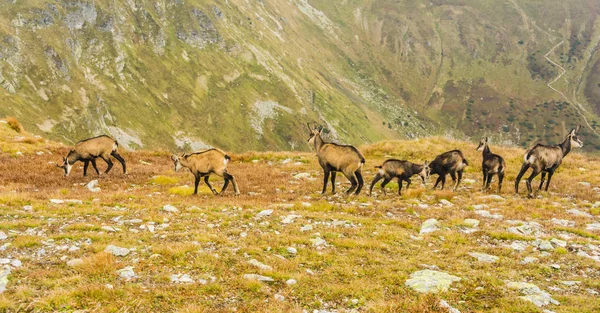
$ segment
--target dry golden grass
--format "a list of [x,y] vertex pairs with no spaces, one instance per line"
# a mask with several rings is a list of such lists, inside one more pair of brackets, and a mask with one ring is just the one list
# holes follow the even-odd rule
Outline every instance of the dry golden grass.
[[24,132],[24,128],[23,127],[17,119],[13,117],[7,117],[6,120],[8,127],[18,133],[22,133]]
[[[365,189],[358,197],[341,194],[350,184],[338,174],[338,195],[319,195],[323,176],[313,153],[270,152],[233,155],[228,169],[236,178],[243,194],[234,197],[232,187],[224,195],[215,196],[202,184],[197,196],[189,195],[194,181],[189,171],[174,172],[168,152],[123,152],[130,174],[123,176],[118,165],[107,175],[82,177],[82,164],[76,165],[70,177],[65,178],[55,165],[69,149],[46,142],[45,154],[36,155],[39,143],[22,143],[24,156],[16,157],[9,151],[0,154],[0,229],[9,235],[5,256],[22,260],[23,266],[12,271],[7,291],[0,295],[0,311],[73,311],[81,308],[93,312],[301,312],[319,309],[342,312],[447,312],[439,303],[442,298],[462,312],[540,312],[533,304],[520,300],[517,292],[506,289],[504,281],[529,281],[552,294],[562,305],[548,307],[557,312],[598,312],[600,305],[587,289],[599,291],[600,263],[577,255],[573,247],[558,249],[543,257],[531,246],[520,252],[506,247],[516,240],[532,242],[536,236],[509,233],[509,219],[540,223],[544,229],[543,240],[568,235],[570,244],[585,246],[599,244],[597,231],[585,230],[587,224],[597,221],[599,193],[592,188],[600,185],[600,163],[596,155],[569,154],[555,176],[549,192],[530,200],[525,197],[524,184],[521,196],[513,196],[513,183],[524,150],[491,146],[493,152],[504,155],[509,168],[500,201],[487,198],[481,191],[480,156],[473,144],[437,138],[386,142],[360,148],[367,158],[364,173],[366,187],[374,175],[373,167],[389,156],[419,162],[433,159],[435,154],[459,147],[470,163],[459,191],[431,191],[431,180],[426,188],[417,181],[398,198],[395,184],[389,184],[387,196],[366,197]],[[421,296],[403,285],[411,273],[432,265],[463,279],[445,293]],[[439,231],[419,237],[420,224],[431,217],[443,224]],[[483,252],[501,257],[494,265],[476,262],[468,252]],[[124,257],[111,256],[103,251],[108,244],[136,249]],[[500,221],[476,215],[474,205],[486,205],[486,210],[505,216]],[[116,270],[132,265],[138,277],[128,282],[118,277]],[[190,285],[170,283],[170,275],[186,273],[197,281]],[[463,233],[467,217],[481,220],[478,232]],[[267,275],[276,281],[269,283],[245,280],[244,273]],[[596,215],[592,218],[570,215],[565,210],[575,208]],[[85,186],[91,179],[99,179],[100,193],[90,192]],[[551,223],[551,218],[574,220],[575,226],[564,227]],[[247,263],[252,258],[273,267],[265,271]],[[49,199],[78,199],[83,203],[51,204]],[[526,265],[519,264],[526,255],[538,257],[541,261]],[[320,237],[328,243],[324,248],[316,248],[311,240]],[[559,283],[563,280],[578,280],[580,285],[570,288]],[[268,217],[256,218],[258,212],[269,208],[275,211]],[[170,203],[181,211],[175,214],[160,209]],[[67,260],[82,258],[82,265],[68,267]],[[223,179],[212,176],[211,182],[219,191]],[[294,179],[295,174],[309,172],[310,179]],[[299,215],[289,224],[281,222],[289,215]],[[452,201],[452,208],[439,205],[441,199]],[[103,225],[118,228],[114,233],[102,229]],[[289,246],[298,249],[296,256],[286,251]],[[313,230],[300,231],[302,225],[313,225]],[[562,265],[560,271],[549,268],[554,263]],[[286,285],[288,279],[298,280],[296,285]],[[286,298],[283,302],[275,299],[276,293]],[[22,209],[31,204],[33,212]]]

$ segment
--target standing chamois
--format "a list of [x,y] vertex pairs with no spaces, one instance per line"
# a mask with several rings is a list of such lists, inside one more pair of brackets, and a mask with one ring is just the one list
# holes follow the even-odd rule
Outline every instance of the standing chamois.
[[310,136],[308,140],[309,144],[313,145],[317,155],[319,163],[324,171],[324,180],[322,194],[326,193],[326,188],[330,174],[331,174],[332,193],[335,193],[335,180],[337,172],[342,172],[351,183],[351,187],[346,192],[347,195],[354,191],[355,196],[359,194],[364,184],[361,170],[365,162],[365,158],[359,150],[353,146],[349,145],[340,145],[333,143],[327,143],[322,139],[321,134],[323,127],[322,125],[317,129],[313,129],[307,124],[310,131]]
[[382,165],[374,167],[379,169],[370,186],[369,195],[371,195],[373,187],[379,180],[384,179],[380,186],[383,194],[386,194],[385,186],[394,178],[398,178],[398,183],[399,187],[398,191],[398,195],[401,195],[402,184],[405,180],[407,183],[406,189],[408,189],[411,183],[410,177],[414,175],[419,175],[421,178],[424,185],[429,176],[430,172],[429,164],[426,160],[423,164],[415,164],[404,160],[388,159]]
[[557,145],[550,146],[546,145],[538,144],[527,151],[524,156],[524,161],[520,171],[515,181],[515,193],[518,193],[518,186],[522,177],[529,168],[532,167],[532,172],[526,182],[530,198],[534,196],[531,184],[532,180],[541,172],[542,174],[541,181],[538,190],[541,190],[547,173],[548,177],[545,188],[545,191],[547,191],[552,177],[555,171],[561,164],[563,159],[571,150],[571,148],[582,148],[583,143],[577,136],[577,135],[581,127],[579,124],[576,128],[572,129],[563,142]]
[[486,136],[485,139],[481,140],[475,151],[482,151],[483,157],[482,163],[483,181],[483,190],[489,189],[493,175],[498,175],[498,193],[500,193],[504,176],[504,171],[506,167],[504,159],[500,156],[492,153],[490,150],[488,143],[488,139]]
[[[452,150],[439,155],[429,164],[430,170],[430,174],[438,174],[438,178],[433,188],[434,190],[438,185],[441,181],[441,189],[443,189],[445,185],[446,175],[450,174],[452,179],[455,184],[453,190],[455,192],[462,179],[463,172],[465,167],[469,165],[467,161],[460,150]],[[458,181],[457,178],[457,173],[458,175]]]
[[[236,195],[240,193],[236,182],[234,176],[227,172],[227,165],[231,159],[226,153],[218,149],[211,149],[203,151],[189,154],[183,154],[180,156],[172,155],[171,158],[174,163],[176,172],[177,172],[184,167],[188,168],[195,177],[195,182],[194,194],[197,194],[200,180],[203,176],[206,184],[215,195],[222,194],[227,188],[230,180],[232,184]],[[213,173],[226,179],[220,192],[218,192],[209,184],[209,176]]]
[[105,134],[100,136],[84,140],[77,142],[74,148],[68,153],[67,157],[63,157],[63,164],[56,166],[64,169],[64,176],[68,176],[72,169],[73,164],[79,161],[84,161],[83,176],[86,176],[89,163],[91,163],[96,172],[100,177],[100,173],[96,165],[96,160],[98,157],[103,159],[108,164],[105,174],[109,172],[113,166],[113,162],[110,158],[111,155],[121,163],[123,169],[123,173],[127,175],[125,161],[118,152],[118,142]]

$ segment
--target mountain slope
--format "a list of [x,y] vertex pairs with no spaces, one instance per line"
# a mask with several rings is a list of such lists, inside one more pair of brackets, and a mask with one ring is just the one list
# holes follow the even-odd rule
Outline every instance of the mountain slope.
[[[526,146],[538,140],[547,142],[558,141],[575,122],[596,127],[600,104],[600,58],[597,52],[600,39],[599,4],[594,1],[524,1],[516,2],[478,1],[321,1],[294,0],[278,1],[156,1],[152,3],[132,0],[121,2],[42,1],[0,2],[0,101],[0,115],[15,115],[27,128],[68,143],[99,133],[111,133],[127,148],[173,148],[198,149],[209,145],[237,151],[275,149],[307,149],[305,122],[323,123],[334,140],[359,144],[381,140],[448,133],[456,137],[494,135],[494,140]],[[551,85],[566,97],[546,86],[562,73],[544,57],[554,47],[548,57],[565,67],[565,74]],[[589,127],[584,136],[593,150],[600,142]]]

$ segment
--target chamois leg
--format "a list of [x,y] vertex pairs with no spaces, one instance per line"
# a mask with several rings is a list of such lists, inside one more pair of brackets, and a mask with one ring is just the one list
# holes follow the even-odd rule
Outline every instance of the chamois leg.
[[482,190],[483,192],[486,188],[487,176],[488,175],[486,170],[484,169],[482,170],[483,174],[483,179]]
[[355,195],[358,195],[362,189],[364,185],[364,180],[360,169],[359,169],[354,173],[358,181],[358,185],[356,191],[355,190]]
[[226,179],[225,184],[223,187],[223,188],[220,193],[222,194],[225,190],[229,181],[231,181],[231,182],[233,186],[235,195],[239,195],[240,193],[237,183],[234,176],[228,173],[229,172],[224,172],[222,176]]
[[442,175],[438,175],[438,177],[433,187],[434,191],[436,189],[438,185],[441,181],[442,179]]
[[[457,191],[456,190],[461,182],[463,177],[463,170],[459,170],[457,174],[458,174],[458,179],[455,186],[453,191]],[[491,176],[490,178],[488,174],[488,179],[491,180]]]
[[96,164],[96,160],[95,159],[91,159],[90,161],[92,165],[98,176],[100,176],[101,175],[99,170],[98,169]]
[[457,179],[456,174],[455,172],[451,172],[450,175],[454,184],[454,186],[452,190],[452,191],[456,191],[457,186],[458,186],[459,181]]
[[201,175],[199,174],[195,174],[195,180],[194,185],[195,183],[194,191],[194,195],[196,195],[198,191],[198,187],[200,182]]
[[446,179],[446,175],[445,175],[441,177],[441,189],[439,190],[443,190],[445,185]]
[[126,174],[127,174],[126,165],[126,163],[124,159],[117,151],[114,151],[110,154],[121,163],[123,169],[123,173]]
[[383,194],[386,195],[386,192],[385,187],[391,180],[391,176],[390,178],[386,177],[385,177],[384,181],[381,183],[380,187]]
[[502,171],[498,173],[498,193],[500,194],[501,192],[502,184],[504,177],[504,172]]
[[407,183],[406,190],[408,190],[410,185],[411,185],[411,179],[409,178],[405,180]]
[[108,174],[110,170],[111,170],[113,166],[113,162],[111,161],[109,156],[107,156],[101,155],[100,157],[106,162],[108,166],[106,170],[105,169],[105,174]]
[[327,168],[325,168],[324,171],[324,177],[322,193],[320,194],[325,194],[326,192],[326,187],[329,181],[330,170]]
[[548,191],[549,185],[552,177],[554,173],[554,170],[552,170],[548,172],[548,179],[546,183],[545,190],[546,191]]
[[346,192],[347,195],[351,193],[355,190],[358,185],[357,179],[354,172],[346,173],[345,171],[344,174],[351,183],[351,186]]
[[531,198],[533,198],[534,194],[533,193],[533,189],[531,185],[532,181],[532,180],[542,171],[536,168],[533,168],[533,171],[529,178],[526,181],[529,194],[528,196]]
[[377,173],[374,178],[370,185],[369,191],[369,195],[373,194],[372,193],[372,190],[374,186],[377,182],[383,178],[383,176],[378,173]]
[[543,187],[543,185],[545,181],[546,176],[546,172],[542,172],[541,175],[541,179],[540,184],[538,190],[539,191],[541,191]]
[[335,184],[336,176],[337,172],[335,171],[331,171],[331,180],[332,190],[332,194],[335,194]]
[[87,176],[87,170],[89,165],[89,161],[84,161],[83,174],[84,177]]
[[214,195],[218,195],[218,193],[212,186],[209,182],[209,175],[205,175],[207,176],[204,176],[204,181],[206,185],[207,185]]
[[493,176],[493,174],[488,174],[487,181],[486,180],[485,190],[489,190],[490,188],[491,183]]
[[515,193],[518,194],[519,183],[522,177],[529,168],[531,166],[527,163],[523,163],[522,167],[521,167],[520,171],[515,180]]

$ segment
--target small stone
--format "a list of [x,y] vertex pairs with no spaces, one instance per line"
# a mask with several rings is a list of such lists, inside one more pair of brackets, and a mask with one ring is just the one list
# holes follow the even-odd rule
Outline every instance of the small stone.
[[550,251],[554,250],[554,248],[550,242],[551,241],[538,239],[533,242],[533,245],[537,247],[539,250],[544,251]]
[[479,220],[475,219],[465,219],[464,221],[464,225],[465,225],[472,228],[477,228],[479,226],[480,222]]
[[429,219],[422,223],[421,228],[419,234],[421,235],[433,232],[439,230],[439,227],[438,227],[440,224],[438,220],[431,218],[433,219]]
[[297,249],[292,247],[288,247],[287,249],[288,253],[293,254],[293,255],[297,254]]
[[565,247],[567,246],[567,242],[566,241],[555,238],[552,238],[550,241],[550,243],[556,247]]
[[244,274],[243,277],[244,279],[251,280],[255,280],[265,282],[274,282],[274,279],[270,277],[256,274]]
[[248,263],[262,270],[271,271],[274,269],[270,266],[260,262],[259,261],[255,259],[251,259]]
[[49,201],[54,204],[63,204],[65,201],[64,200],[56,199],[50,199]]
[[97,187],[98,183],[99,183],[98,180],[91,180],[86,186],[90,191],[96,193],[101,191],[101,188]]
[[404,284],[418,292],[425,293],[434,293],[447,291],[452,283],[462,279],[460,278],[443,272],[432,270],[427,270],[429,269],[415,272],[411,274],[409,279]]
[[510,247],[515,250],[518,251],[523,251],[528,247],[528,243],[520,241],[515,241],[511,243]]
[[109,284],[106,284],[105,287],[106,288],[111,290],[114,289],[113,285]]
[[33,206],[29,205],[27,205],[23,207],[23,210],[29,212],[33,211]]
[[553,299],[550,294],[542,290],[537,286],[533,284],[522,282],[508,282],[507,285],[508,288],[518,290],[522,294],[521,299],[532,302],[535,305],[539,307],[545,306],[551,304],[557,305],[560,303]]
[[269,216],[275,211],[271,209],[267,209],[269,210],[263,210],[259,212],[256,216],[256,218],[260,218],[264,217]]
[[14,267],[20,267],[22,266],[22,262],[21,261],[17,259],[13,259],[12,261],[11,259],[10,265]]
[[486,218],[497,219],[502,219],[503,217],[503,215],[497,214],[491,214],[489,211],[485,210],[476,210],[474,213],[481,216]]
[[0,294],[2,294],[6,289],[6,287],[8,283],[9,282],[8,277],[9,276],[11,271],[10,267],[6,266],[3,266],[3,269],[1,273],[0,271]]
[[561,266],[557,264],[552,264],[550,267],[554,269],[558,269],[557,270],[561,268]]
[[247,232],[241,232],[240,235],[241,238],[243,238],[247,237],[248,233],[247,235]]
[[85,262],[82,259],[78,258],[70,260],[66,263],[66,264],[71,267],[73,267],[78,266],[83,264]]
[[301,227],[300,230],[302,232],[310,231],[313,230],[313,226],[311,225],[305,225]]
[[288,279],[286,282],[287,285],[293,285],[297,284],[297,281],[294,279]]
[[450,207],[453,206],[453,205],[454,204],[449,201],[445,199],[442,199],[438,202],[441,202],[439,203],[443,205],[442,206]]
[[578,285],[582,282],[576,281],[561,281],[561,283],[567,286],[573,286]]
[[359,302],[359,300],[357,299],[352,299],[351,302],[352,305],[357,305]]
[[326,241],[323,239],[319,237],[311,239],[313,246],[317,247],[321,247],[326,245]]
[[275,300],[282,302],[285,300],[285,297],[279,294],[275,294],[274,296]]
[[114,227],[110,226],[102,226],[101,229],[106,231],[109,232],[117,232],[117,231]]
[[8,236],[2,231],[0,231],[0,240],[4,240],[8,238]]
[[133,269],[133,266],[128,266],[124,268],[117,271],[117,275],[118,273],[120,277],[126,280],[128,280],[132,279],[136,277],[136,275]]
[[292,214],[287,216],[280,222],[283,224],[289,224],[293,223],[296,218],[300,218],[302,216],[298,215]]
[[587,230],[596,231],[600,231],[600,223],[593,223],[591,224],[587,224],[586,229]]
[[534,257],[526,257],[519,263],[523,264],[527,264],[532,263],[538,261],[538,259]]
[[112,245],[108,245],[103,251],[111,254],[115,256],[125,256],[129,254],[130,253],[130,249],[126,248],[124,248]]
[[177,283],[188,284],[195,283],[195,281],[187,274],[174,274],[170,276],[170,279],[172,283]]
[[575,216],[582,217],[592,218],[594,217],[590,214],[586,212],[578,210],[579,209],[569,209],[571,210],[567,210],[566,212],[571,214]]
[[163,206],[162,210],[166,212],[175,213],[179,213],[180,211],[175,207],[169,204],[168,204],[164,206]]
[[453,307],[444,300],[440,300],[440,303],[439,303],[441,307],[447,309],[449,313],[459,313],[461,312],[457,309]]
[[294,175],[293,178],[296,179],[304,179],[309,178],[311,177],[310,173],[304,172],[303,173],[299,173]]
[[482,253],[472,252],[468,254],[475,258],[480,262],[493,263],[497,262],[499,259],[499,257]]

